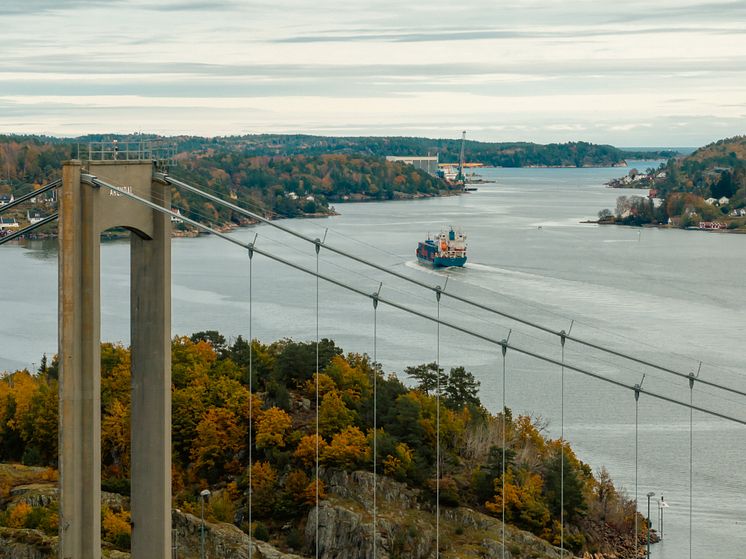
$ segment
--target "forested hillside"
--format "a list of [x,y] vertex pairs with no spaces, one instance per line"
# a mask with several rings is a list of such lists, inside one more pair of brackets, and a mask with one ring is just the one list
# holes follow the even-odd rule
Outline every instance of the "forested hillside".
[[[746,135],[718,141],[698,149],[688,156],[678,159],[672,158],[658,168],[639,173],[632,180],[628,177],[613,181],[610,185],[620,187],[635,187],[647,189],[649,196],[629,197],[620,198],[615,218],[617,222],[634,224],[657,223],[670,223],[680,227],[697,226],[702,221],[718,223],[730,229],[746,228]],[[656,208],[652,198],[660,199],[660,203]],[[610,210],[605,216],[611,217]]]
[[[605,470],[594,475],[589,466],[580,461],[569,446],[547,436],[541,419],[504,413],[490,414],[479,401],[479,382],[461,366],[447,374],[432,363],[409,367],[403,372],[415,387],[409,389],[395,374],[386,374],[365,355],[346,354],[329,339],[319,343],[320,374],[315,377],[316,344],[284,340],[267,345],[254,341],[252,347],[253,376],[249,392],[249,342],[240,337],[230,344],[217,332],[202,332],[189,337],[176,337],[172,344],[173,395],[173,478],[174,506],[184,512],[198,512],[200,489],[211,488],[208,518],[232,523],[279,548],[306,552],[301,535],[316,496],[315,464],[317,444],[322,468],[327,472],[373,469],[373,382],[377,383],[377,469],[381,476],[402,482],[418,492],[419,506],[429,511],[434,506],[437,402],[435,388],[440,375],[442,394],[440,409],[442,468],[439,499],[445,511],[461,505],[501,518],[504,503],[508,522],[558,546],[560,534],[560,455],[564,452],[564,492],[565,544],[574,551],[610,551],[609,532],[619,544],[634,526],[634,504],[616,489]],[[45,359],[38,372],[18,371],[0,378],[0,461],[55,467],[57,454],[58,364]],[[106,343],[102,345],[102,472],[104,489],[127,495],[129,491],[130,352],[120,345]],[[40,506],[10,505],[0,513],[0,525],[41,529],[53,533],[58,526],[56,506],[47,502]],[[126,550],[131,529],[127,510],[104,509],[104,539]],[[253,525],[248,526],[247,499],[250,467],[251,475]],[[0,505],[8,502],[9,485],[0,479]],[[252,438],[252,464],[248,455],[249,425]],[[326,499],[326,486],[320,482],[321,500]],[[506,462],[503,479],[503,424]],[[316,411],[319,415],[319,437],[315,430]],[[315,407],[317,383],[319,388],[319,408]],[[455,544],[445,540],[446,549]]]
[[[365,154],[259,155],[244,151],[240,144],[231,142],[211,142],[204,139],[173,138],[178,147],[178,165],[171,171],[174,176],[186,179],[196,186],[204,187],[223,198],[236,200],[267,216],[291,217],[332,213],[331,203],[349,200],[386,200],[439,195],[452,188],[442,180],[401,162],[389,162],[383,158]],[[23,195],[60,176],[62,162],[76,156],[79,143],[84,146],[92,137],[70,140],[41,137],[16,137],[0,136],[0,195]],[[220,224],[239,223],[240,217],[229,210],[214,205],[194,195],[173,189],[174,205],[185,215],[195,220]],[[48,213],[52,208],[40,205],[37,210]],[[19,210],[18,216],[21,220],[26,213]]]

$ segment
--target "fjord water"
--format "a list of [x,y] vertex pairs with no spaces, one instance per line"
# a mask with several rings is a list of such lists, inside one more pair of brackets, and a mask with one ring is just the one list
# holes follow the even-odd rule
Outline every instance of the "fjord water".
[[[327,242],[421,280],[457,293],[556,330],[572,328],[573,335],[689,373],[701,367],[700,377],[746,391],[746,236],[674,230],[641,229],[580,223],[604,208],[614,208],[616,196],[642,193],[607,189],[602,182],[627,171],[623,169],[485,169],[480,173],[496,182],[479,186],[475,193],[437,199],[338,205],[340,215],[326,219],[283,221],[284,225],[311,236],[326,237]],[[738,557],[746,550],[746,427],[695,412],[693,416],[693,557]],[[239,248],[212,236],[173,241],[173,333],[179,335],[212,328],[230,336],[249,335],[249,256]],[[1,248],[0,370],[28,367],[56,349],[56,252],[49,242]],[[655,558],[689,557],[689,410],[642,395],[639,402],[639,510],[646,512],[645,495],[651,490],[668,501],[665,541],[652,547]],[[596,469],[604,465],[628,494],[635,495],[635,400],[631,391],[565,370],[564,433],[581,459]],[[316,279],[256,255],[253,264],[253,335],[266,342],[280,338],[315,339]],[[505,403],[515,411],[543,417],[552,436],[559,436],[562,424],[560,368],[507,351]],[[436,359],[436,326],[381,304],[377,313],[377,357],[386,371],[402,371],[404,366]],[[319,285],[319,332],[350,352],[373,352],[373,308],[370,300],[321,281]],[[481,381],[481,399],[493,412],[502,406],[502,357],[498,347],[440,327],[440,361],[445,368],[464,364]],[[688,381],[567,342],[565,362],[632,386],[644,379],[643,388],[689,402]],[[127,242],[110,242],[102,250],[102,337],[127,342],[129,335],[129,251]],[[559,360],[562,351],[557,337],[443,298],[440,317],[500,340],[510,334],[510,343]],[[371,293],[381,288],[381,295],[434,316],[436,309],[435,295],[321,250],[320,271]],[[415,262],[416,242],[448,225],[460,226],[468,235],[469,261],[464,269],[432,270]],[[247,243],[257,234],[257,246],[308,267],[315,267],[314,247],[264,225],[231,233]],[[746,419],[746,399],[697,384],[692,394],[695,404]],[[654,501],[650,510],[657,528],[658,510]]]

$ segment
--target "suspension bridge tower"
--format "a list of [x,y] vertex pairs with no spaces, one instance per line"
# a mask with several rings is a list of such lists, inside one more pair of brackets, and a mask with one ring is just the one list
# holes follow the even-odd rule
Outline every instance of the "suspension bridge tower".
[[60,427],[60,559],[99,559],[101,555],[101,500],[100,235],[109,228],[120,227],[130,230],[131,258],[131,478],[132,559],[168,558],[171,552],[171,384],[170,349],[171,322],[170,217],[111,190],[95,186],[91,175],[170,209],[170,186],[153,180],[153,171],[167,165],[170,150],[145,142],[119,142],[90,144],[86,161],[74,160],[64,163],[62,186],[59,195],[59,287]]

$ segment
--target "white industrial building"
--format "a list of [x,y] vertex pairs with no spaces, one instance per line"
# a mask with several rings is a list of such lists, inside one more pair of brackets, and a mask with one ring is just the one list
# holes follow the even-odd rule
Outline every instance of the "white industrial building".
[[437,176],[438,172],[438,156],[387,156],[386,161],[397,161],[409,164],[434,176]]

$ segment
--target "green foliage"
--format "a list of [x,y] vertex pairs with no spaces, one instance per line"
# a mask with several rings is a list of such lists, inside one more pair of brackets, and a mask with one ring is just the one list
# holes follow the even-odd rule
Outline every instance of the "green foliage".
[[571,459],[566,449],[560,451],[565,453],[564,468],[564,476],[562,476],[561,453],[557,452],[547,465],[547,472],[545,476],[545,492],[550,510],[555,517],[560,516],[561,504],[561,483],[564,478],[564,515],[569,522],[573,522],[588,509],[584,494],[584,484],[582,480],[582,475],[576,464],[576,460]]
[[443,370],[434,362],[423,364],[415,366],[410,366],[405,369],[405,374],[411,378],[416,382],[416,388],[429,395],[432,392],[436,392],[439,385],[441,393],[447,384],[448,379]]
[[263,541],[269,541],[270,537],[270,533],[268,528],[265,524],[260,522],[256,522],[253,531],[253,536],[257,539]]
[[[272,377],[278,382],[290,387],[298,387],[311,378],[316,369],[316,359],[317,347],[315,342],[295,342],[287,339],[273,344],[273,350],[277,353]],[[318,349],[319,369],[321,370],[327,367],[332,358],[337,355],[341,355],[342,350],[336,346],[332,340],[325,338],[319,341]]]
[[446,400],[446,404],[452,409],[460,409],[466,406],[482,406],[478,395],[480,382],[475,379],[474,375],[463,367],[459,366],[451,369],[444,392]]

